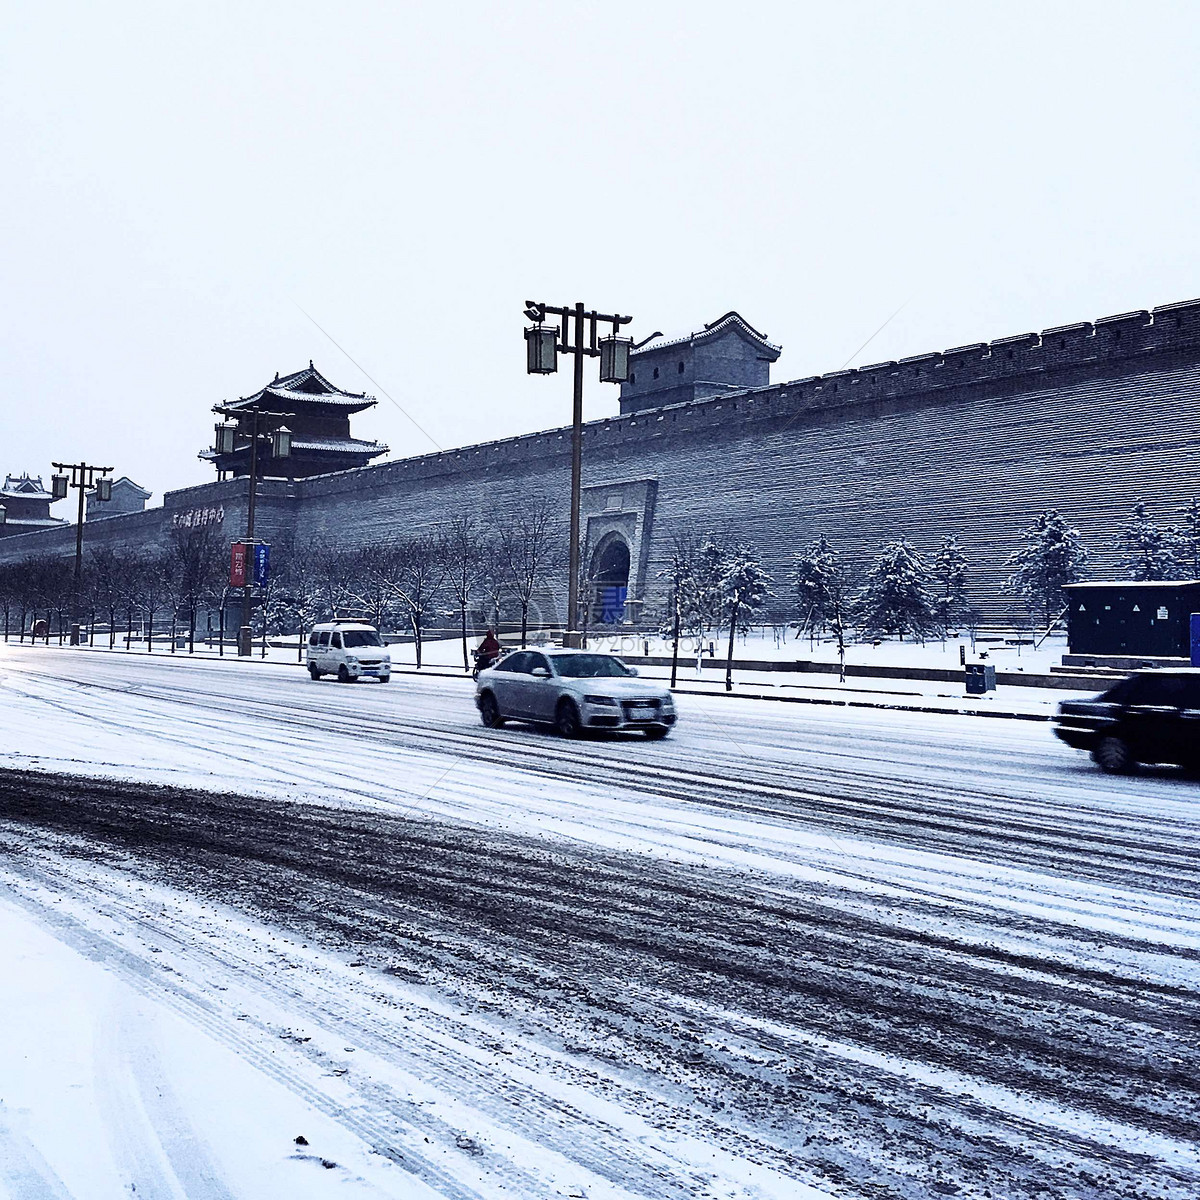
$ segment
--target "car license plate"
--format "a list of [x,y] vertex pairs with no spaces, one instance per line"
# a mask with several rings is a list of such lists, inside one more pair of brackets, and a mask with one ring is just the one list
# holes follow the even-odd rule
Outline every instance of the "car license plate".
[[630,705],[630,714],[633,719],[648,719],[654,715],[654,707],[650,705],[635,705]]

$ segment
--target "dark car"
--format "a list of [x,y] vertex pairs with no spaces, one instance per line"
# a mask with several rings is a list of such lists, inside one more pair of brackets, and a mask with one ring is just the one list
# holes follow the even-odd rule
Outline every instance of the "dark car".
[[1057,712],[1055,734],[1070,746],[1088,751],[1102,770],[1109,773],[1127,772],[1140,763],[1173,764],[1195,769],[1200,766],[1200,670],[1147,670],[1125,678],[1092,700],[1062,702]]

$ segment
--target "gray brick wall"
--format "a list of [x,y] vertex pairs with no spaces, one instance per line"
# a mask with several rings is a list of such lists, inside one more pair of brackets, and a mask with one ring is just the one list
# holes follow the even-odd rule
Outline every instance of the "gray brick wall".
[[[743,538],[757,545],[782,592],[792,552],[821,531],[863,563],[882,540],[904,534],[927,552],[947,533],[958,534],[973,561],[976,600],[997,613],[1004,560],[1037,510],[1056,505],[1077,525],[1093,554],[1094,578],[1114,570],[1113,539],[1135,498],[1142,497],[1164,516],[1200,488],[1200,302],[1082,324],[595,422],[585,428],[584,486],[599,489],[627,480],[654,481],[653,519],[636,548],[632,592],[652,606],[662,599],[661,572],[675,531],[685,527]],[[486,524],[532,494],[557,504],[560,537],[566,545],[570,430],[551,431],[296,482],[266,481],[259,495],[259,533],[269,539],[293,531],[300,551],[323,540],[353,544],[432,528],[464,511]],[[163,508],[97,522],[88,532],[89,545],[104,541],[133,546],[161,543],[174,518],[219,507],[230,541],[245,531],[244,479],[167,493]],[[0,562],[38,552],[73,553],[70,528],[0,540]],[[560,575],[542,602],[548,612],[566,585]]]

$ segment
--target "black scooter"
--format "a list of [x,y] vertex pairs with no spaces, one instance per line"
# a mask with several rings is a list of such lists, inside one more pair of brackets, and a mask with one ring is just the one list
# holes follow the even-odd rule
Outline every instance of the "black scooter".
[[490,652],[484,652],[477,648],[473,651],[474,665],[472,676],[477,682],[480,672],[495,665],[504,651]]

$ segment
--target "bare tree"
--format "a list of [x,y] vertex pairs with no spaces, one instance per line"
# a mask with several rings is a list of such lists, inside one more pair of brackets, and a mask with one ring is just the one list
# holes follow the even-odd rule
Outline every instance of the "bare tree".
[[[553,534],[552,510],[544,498],[536,497],[514,509],[509,520],[500,525],[498,539],[498,546],[508,583],[519,605],[521,622],[521,646],[527,643],[529,612],[532,598],[545,573],[554,564],[559,548]],[[567,614],[567,625],[572,625],[574,614]]]
[[349,554],[344,580],[345,602],[382,632],[391,621],[396,605],[397,591],[405,564],[405,551],[399,542],[379,542],[361,546]]
[[357,553],[328,542],[315,544],[309,554],[312,564],[314,591],[324,609],[333,620],[340,616],[354,603],[353,598],[355,570],[361,561]]
[[447,565],[439,537],[434,534],[425,534],[400,543],[395,548],[397,567],[392,585],[394,595],[406,612],[414,637],[416,667],[421,669],[423,637],[427,616],[434,611],[442,594],[447,574]]
[[143,617],[146,627],[147,651],[152,653],[153,645],[154,620],[157,614],[169,601],[171,590],[168,583],[166,556],[160,551],[152,551],[138,557],[132,565],[133,575],[130,593]]
[[213,524],[173,530],[167,548],[167,569],[176,615],[181,608],[187,615],[189,653],[194,653],[197,614],[201,603],[217,590],[224,562],[224,543]]
[[459,616],[464,671],[470,669],[468,642],[468,610],[483,581],[486,567],[485,546],[478,527],[472,518],[461,514],[452,520],[439,538],[439,550],[444,562],[446,587],[453,597]]

